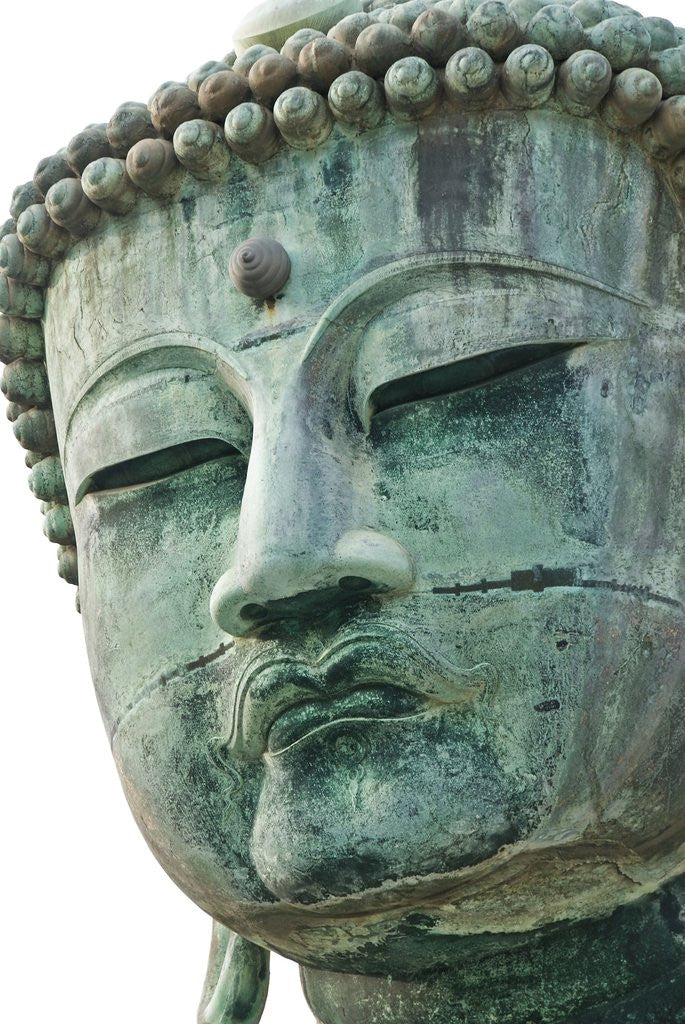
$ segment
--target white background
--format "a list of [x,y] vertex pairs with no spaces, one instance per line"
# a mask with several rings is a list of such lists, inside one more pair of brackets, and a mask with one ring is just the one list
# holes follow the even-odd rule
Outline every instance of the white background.
[[[0,419],[0,562],[4,583],[0,598],[0,766],[2,813],[0,820],[0,965],[0,1019],[7,1022],[48,1020],[62,1024],[193,1024],[201,988],[210,934],[210,920],[183,896],[158,866],[137,831],[122,795],[92,692],[78,614],[74,610],[74,589],[57,578],[56,549],[43,538],[39,504],[28,491],[22,454],[3,415]],[[58,150],[87,123],[106,121],[124,99],[146,100],[163,80],[180,80],[207,59],[220,59],[231,47],[232,27],[253,2],[184,3],[117,0],[109,3],[2,0],[2,44],[0,120],[0,210],[7,210],[14,186],[29,179],[39,159]],[[272,986],[263,1024],[309,1024],[313,1020],[301,994],[295,965],[272,956]],[[685,24],[685,9],[679,1],[636,2],[643,14],[664,16]]]

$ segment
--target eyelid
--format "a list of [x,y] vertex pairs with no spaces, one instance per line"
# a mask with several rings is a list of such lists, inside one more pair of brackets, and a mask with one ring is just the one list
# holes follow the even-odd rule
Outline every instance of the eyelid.
[[88,494],[104,493],[122,489],[143,487],[220,458],[241,456],[238,448],[219,438],[203,438],[166,447],[107,466],[91,475],[83,484],[76,499],[76,504]]
[[185,363],[179,366],[175,361],[172,365],[156,365],[130,377],[120,369],[99,381],[83,399],[71,420],[63,444],[63,459],[67,489],[75,504],[79,502],[95,474],[110,466],[183,443],[209,438],[220,438],[246,454],[250,451],[252,433],[251,416],[246,405],[219,374]]
[[369,419],[380,413],[400,406],[427,399],[485,386],[507,375],[568,352],[586,343],[574,341],[570,342],[546,342],[515,346],[483,353],[451,363],[417,372],[382,384],[371,393],[368,400]]

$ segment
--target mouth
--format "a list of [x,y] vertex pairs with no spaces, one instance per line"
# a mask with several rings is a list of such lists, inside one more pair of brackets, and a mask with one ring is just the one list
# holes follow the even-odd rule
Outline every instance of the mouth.
[[435,656],[404,631],[383,626],[364,633],[354,633],[341,637],[313,662],[282,655],[274,657],[273,651],[258,655],[248,663],[235,687],[231,717],[230,749],[235,756],[248,760],[257,760],[265,754],[276,754],[313,732],[347,720],[367,719],[384,720],[412,717],[436,707],[469,707],[481,698],[492,678],[493,670],[487,663],[464,669]]
[[313,700],[294,705],[278,715],[271,725],[267,738],[267,753],[277,755],[313,733],[321,731],[329,726],[360,720],[388,721],[414,717],[427,709],[427,701],[394,685],[362,687],[346,695],[329,701]]

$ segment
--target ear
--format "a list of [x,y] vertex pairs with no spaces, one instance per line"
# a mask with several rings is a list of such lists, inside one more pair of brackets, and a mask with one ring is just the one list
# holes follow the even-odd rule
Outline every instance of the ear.
[[198,1017],[198,1024],[259,1024],[267,998],[269,979],[269,953],[233,932],[218,922],[214,922],[208,967]]

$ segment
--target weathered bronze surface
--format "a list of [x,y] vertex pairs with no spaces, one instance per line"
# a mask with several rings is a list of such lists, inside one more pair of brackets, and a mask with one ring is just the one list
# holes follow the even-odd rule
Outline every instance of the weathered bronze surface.
[[270,948],[301,963],[307,999],[321,1024],[681,1024],[685,1023],[684,406],[683,198],[685,194],[685,31],[604,0],[547,5],[541,0],[415,0],[402,4],[278,0],[246,21],[234,52],[158,89],[148,105],[125,103],[106,125],[90,125],[16,190],[0,242],[0,348],[8,407],[64,578],[77,584],[94,681],[122,783],[139,826],[163,867],[216,922],[200,1022],[257,1024],[266,998]]

